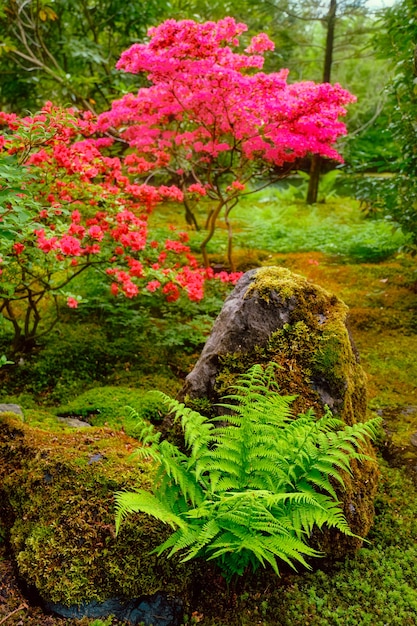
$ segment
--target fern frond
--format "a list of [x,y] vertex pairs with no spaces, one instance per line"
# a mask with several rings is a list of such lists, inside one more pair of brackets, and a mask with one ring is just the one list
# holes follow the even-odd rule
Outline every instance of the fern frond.
[[181,403],[158,391],[158,395],[165,404],[170,412],[174,413],[175,419],[180,419],[184,434],[186,445],[191,449],[195,449],[194,455],[198,454],[198,450],[208,444],[210,440],[210,434],[215,426],[205,417]]
[[350,461],[373,460],[364,452],[369,441],[378,431],[380,419],[346,426],[328,410],[317,420],[312,409],[294,419],[291,414],[292,396],[280,396],[275,379],[276,364],[263,369],[259,364],[239,378],[237,385],[220,405],[231,412],[211,421],[163,394],[158,394],[161,400],[181,423],[188,451],[184,453],[171,443],[159,440],[159,433],[142,419],[138,425],[142,445],[139,455],[153,460],[157,469],[153,495],[143,491],[132,494],[116,494],[117,530],[125,515],[135,510],[152,515],[176,529],[168,539],[154,550],[158,555],[169,550],[168,557],[181,551],[184,562],[196,557],[216,559],[228,579],[235,574],[242,574],[248,566],[269,565],[279,574],[279,561],[284,561],[294,568],[298,565],[309,567],[305,557],[320,556],[307,542],[314,528],[333,527],[353,537],[337,498],[335,482],[344,487],[344,476],[351,471]]
[[204,548],[213,541],[213,539],[217,536],[221,529],[220,528],[215,520],[211,519],[210,521],[203,525],[200,531],[196,537],[193,546],[188,550],[187,555],[180,561],[185,562],[199,555]]
[[152,424],[146,421],[138,414],[136,410],[129,406],[125,407],[129,410],[128,417],[128,425],[136,438],[145,446],[156,446],[160,440],[161,434],[160,432],[156,431]]
[[159,556],[165,551],[171,548],[170,552],[168,554],[168,558],[172,557],[173,555],[186,549],[194,543],[199,532],[194,528],[187,526],[187,527],[176,530],[167,540],[155,548],[151,553],[155,553]]
[[194,472],[190,470],[187,457],[180,452],[176,447],[167,441],[163,441],[160,446],[161,458],[161,462],[164,468],[165,473],[178,485],[185,499],[190,501],[193,506],[200,503],[204,498],[204,494],[200,485],[195,476]]
[[222,476],[218,479],[217,483],[213,489],[213,493],[224,494],[229,491],[237,490],[237,489],[241,488],[241,483],[238,479],[238,477],[234,477],[229,475],[230,476]]
[[136,492],[115,492],[116,510],[116,535],[119,531],[120,525],[124,517],[130,513],[141,512],[149,514],[174,528],[177,526],[182,527],[186,526],[183,520],[178,516],[155,496],[144,490],[140,490]]

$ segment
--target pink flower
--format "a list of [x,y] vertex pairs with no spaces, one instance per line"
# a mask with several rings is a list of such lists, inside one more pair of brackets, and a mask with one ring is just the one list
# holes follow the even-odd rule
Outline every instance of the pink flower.
[[132,258],[128,258],[128,264],[130,268],[129,274],[132,276],[140,277],[140,278],[144,276],[144,272],[142,263],[139,261]]
[[58,244],[63,254],[70,256],[81,256],[82,250],[79,240],[69,235],[64,235],[61,240]]
[[67,306],[70,308],[77,308],[79,303],[78,303],[77,299],[76,299],[72,297],[68,297],[67,300]]
[[92,238],[97,240],[100,241],[104,238],[104,234],[99,226],[95,225],[90,227],[88,231],[88,235]]
[[245,189],[245,185],[239,181],[237,180],[236,180],[232,182],[231,185],[226,188],[226,191],[231,191],[238,190],[240,191]]
[[250,54],[255,53],[261,53],[269,50],[274,51],[275,45],[269,38],[265,33],[260,33],[252,38],[249,46],[244,51]]
[[161,285],[161,283],[157,280],[153,280],[149,282],[146,287],[150,292],[155,292]]
[[177,254],[189,251],[189,247],[185,245],[179,241],[171,240],[166,240],[165,243],[165,249],[168,251],[172,251],[177,253]]
[[79,224],[81,219],[81,216],[80,211],[76,210],[74,210],[71,214],[71,221],[74,223]]
[[122,289],[125,294],[128,298],[132,298],[138,294],[139,290],[137,286],[132,281],[128,280],[122,283]]
[[178,286],[171,282],[170,282],[165,285],[164,286],[162,290],[166,297],[167,302],[173,302],[179,299],[180,293]]
[[207,192],[203,185],[199,183],[193,183],[195,184],[191,184],[188,188],[188,192],[191,193],[195,193],[201,196],[205,196]]
[[215,274],[214,273],[214,278],[219,280],[224,283],[227,283],[236,284],[243,274],[243,272],[235,272],[229,273],[225,271],[222,271]]
[[43,234],[38,236],[37,243],[38,248],[40,249],[45,253],[47,253],[57,248],[58,244],[57,243],[57,237],[52,237],[48,239],[44,237],[44,235]]

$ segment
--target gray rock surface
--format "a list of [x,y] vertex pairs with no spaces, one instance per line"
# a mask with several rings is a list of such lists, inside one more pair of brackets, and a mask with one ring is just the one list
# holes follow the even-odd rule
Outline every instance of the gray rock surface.
[[23,416],[23,412],[21,407],[19,405],[15,404],[6,404],[2,403],[4,404],[0,404],[0,413],[9,412],[15,413],[15,414]]
[[65,424],[70,427],[77,428],[90,428],[91,426],[90,424],[84,421],[80,420],[76,418],[64,417],[58,417],[57,420]]
[[272,332],[282,327],[290,321],[290,314],[296,306],[296,298],[290,298],[285,304],[279,294],[272,292],[268,303],[255,292],[249,297],[245,296],[258,270],[247,271],[238,282],[235,288],[226,300],[204,347],[200,357],[191,373],[187,377],[181,396],[188,395],[193,398],[206,396],[211,397],[213,389],[214,379],[218,370],[219,356],[235,352],[249,352],[257,345],[265,345]]

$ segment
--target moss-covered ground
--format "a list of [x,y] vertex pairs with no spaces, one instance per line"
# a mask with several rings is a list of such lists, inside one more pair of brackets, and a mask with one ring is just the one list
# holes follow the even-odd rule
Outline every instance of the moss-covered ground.
[[[214,578],[188,606],[183,624],[201,623],[205,626],[300,626],[417,625],[417,441],[417,341],[417,261],[405,253],[390,255],[390,240],[384,228],[377,247],[367,224],[368,243],[358,235],[363,218],[352,210],[351,218],[344,221],[357,227],[357,254],[347,254],[346,230],[333,232],[325,252],[318,244],[296,251],[282,251],[268,239],[243,243],[237,251],[236,260],[241,269],[262,265],[279,265],[295,271],[335,294],[348,305],[350,329],[368,379],[369,411],[383,416],[385,435],[378,443],[381,471],[374,526],[365,545],[354,558],[335,563],[323,562],[319,571],[284,575],[280,580],[266,571],[242,581],[233,591],[227,589],[221,579]],[[155,387],[174,395],[197,358],[214,317],[219,310],[225,294],[212,291],[206,302],[199,305],[183,302],[169,309],[148,301],[116,316],[110,300],[102,299],[99,307],[92,296],[84,314],[70,311],[42,349],[11,366],[1,368],[1,402],[16,402],[24,407],[26,423],[49,430],[65,430],[57,415],[83,418],[100,427],[120,427],[125,418],[128,404],[157,423],[160,414],[148,392]],[[29,604],[17,587],[0,530],[0,624],[27,626],[74,626],[78,624],[92,624],[94,620],[66,620],[44,615],[40,608]],[[336,256],[338,238],[343,240],[343,254]],[[289,220],[284,223],[288,238],[291,234]],[[318,231],[314,231],[313,243],[319,241]],[[327,204],[327,210],[329,217],[333,208]],[[213,250],[214,260],[222,258]],[[97,289],[97,301],[102,297]]]

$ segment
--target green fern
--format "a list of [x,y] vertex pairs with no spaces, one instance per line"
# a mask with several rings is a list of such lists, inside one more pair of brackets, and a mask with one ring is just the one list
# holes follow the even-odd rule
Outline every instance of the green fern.
[[181,423],[188,452],[184,453],[167,441],[160,442],[158,433],[147,423],[136,416],[142,457],[148,457],[155,462],[157,469],[154,493],[139,491],[135,493],[120,492],[116,494],[116,527],[118,532],[123,519],[128,513],[140,511],[151,515],[174,528],[174,533],[154,551],[159,555],[169,549],[168,557],[180,552],[183,562],[198,557],[216,561],[227,579],[243,574],[250,565],[253,569],[268,564],[279,574],[279,563],[284,562],[295,568],[297,563],[309,568],[306,558],[321,555],[307,544],[313,528],[333,527],[345,534],[353,536],[341,509],[334,487],[335,482],[343,486],[343,474],[350,471],[351,459],[364,460],[369,458],[360,451],[365,443],[376,436],[380,418],[348,427],[328,411],[318,420],[310,410],[294,419],[291,413],[292,397],[279,395],[274,374],[275,364],[270,363],[265,370],[257,364],[239,379],[233,393],[224,398],[221,406],[231,413],[211,421],[158,391],[159,397]]

